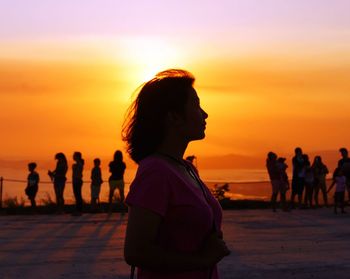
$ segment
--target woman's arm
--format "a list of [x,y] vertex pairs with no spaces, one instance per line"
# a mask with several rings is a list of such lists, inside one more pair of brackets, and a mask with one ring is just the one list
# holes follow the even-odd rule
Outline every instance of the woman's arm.
[[162,219],[161,216],[149,210],[138,207],[129,207],[128,222],[125,241],[124,252],[125,259],[128,264],[147,269],[161,271],[172,271],[176,272],[207,269],[213,266],[225,256],[230,253],[223,240],[219,238],[216,234],[212,234],[207,240],[202,250],[196,253],[178,253],[165,251],[160,247],[156,245],[156,239]]

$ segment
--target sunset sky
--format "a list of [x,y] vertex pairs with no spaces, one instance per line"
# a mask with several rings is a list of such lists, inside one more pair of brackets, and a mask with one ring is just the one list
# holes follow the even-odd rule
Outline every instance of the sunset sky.
[[203,156],[233,154],[254,156],[264,154],[271,149],[281,153],[292,152],[295,146],[302,146],[305,151],[333,150],[350,144],[350,15],[350,1],[332,0],[218,0],[154,1],[60,0],[0,0],[0,91],[1,101],[0,118],[1,140],[0,159],[52,158],[55,153],[60,151],[70,154],[77,149],[87,157],[109,156],[117,149],[125,150],[120,134],[124,115],[137,87],[158,72],[168,68],[185,68],[196,76],[195,86],[201,99],[202,106],[209,114],[206,140],[190,144],[188,152]]

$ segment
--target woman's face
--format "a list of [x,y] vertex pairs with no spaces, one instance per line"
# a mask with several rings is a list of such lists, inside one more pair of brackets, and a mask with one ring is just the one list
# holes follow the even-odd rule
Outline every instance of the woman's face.
[[201,108],[200,104],[200,100],[194,88],[190,88],[188,97],[187,101],[185,105],[185,111],[183,127],[184,137],[189,141],[202,139],[205,137],[206,119],[208,118],[208,114]]

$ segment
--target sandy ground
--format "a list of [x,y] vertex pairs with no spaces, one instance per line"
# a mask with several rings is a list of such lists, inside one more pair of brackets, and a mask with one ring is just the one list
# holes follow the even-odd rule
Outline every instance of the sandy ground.
[[[323,209],[314,210],[295,210],[290,213],[279,212],[274,213],[269,210],[240,210],[224,211],[224,230],[225,238],[232,251],[231,255],[223,260],[219,265],[221,278],[273,278],[350,278],[350,214],[334,215],[331,209]],[[65,215],[0,216],[0,278],[4,279],[15,278],[85,278],[128,278],[129,268],[123,261],[122,251],[127,215],[115,213],[110,216],[103,214],[88,214],[78,217]]]

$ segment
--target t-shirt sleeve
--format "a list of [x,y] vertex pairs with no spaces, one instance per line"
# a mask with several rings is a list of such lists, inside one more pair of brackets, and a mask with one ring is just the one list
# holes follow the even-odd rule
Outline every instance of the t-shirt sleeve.
[[138,174],[133,182],[130,187],[130,190],[128,194],[126,199],[126,203],[130,206],[136,206],[148,209],[164,217],[166,214],[170,200],[170,186],[168,178],[167,173],[159,169],[154,168],[146,170],[140,174]]

